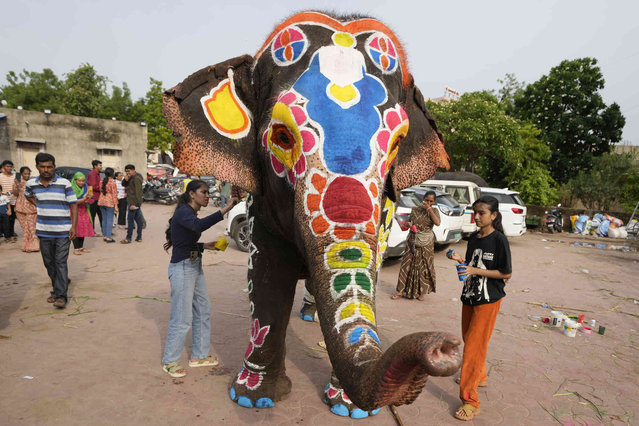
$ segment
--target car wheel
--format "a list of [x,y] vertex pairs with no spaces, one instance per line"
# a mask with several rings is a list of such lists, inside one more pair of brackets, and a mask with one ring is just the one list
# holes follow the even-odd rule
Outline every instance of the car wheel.
[[232,236],[237,246],[241,251],[248,252],[249,250],[250,237],[249,230],[249,225],[247,220],[244,220],[238,223],[233,231],[233,235]]

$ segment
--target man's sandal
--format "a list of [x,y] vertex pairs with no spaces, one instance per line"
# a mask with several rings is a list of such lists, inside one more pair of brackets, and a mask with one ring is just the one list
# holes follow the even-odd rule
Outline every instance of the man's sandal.
[[[487,380],[484,380],[478,384],[478,387],[487,387],[488,385]],[[456,383],[459,384],[460,384],[460,377],[457,377],[455,380]]]
[[175,361],[168,364],[162,366],[164,372],[175,378],[180,378],[186,376],[186,372],[183,367],[181,367],[178,361]]
[[471,420],[480,413],[480,408],[473,406],[469,404],[464,404],[455,412],[454,417],[460,420],[467,421]]
[[198,367],[210,367],[217,366],[219,363],[218,359],[211,356],[201,359],[193,360],[189,360],[189,367],[193,368]]

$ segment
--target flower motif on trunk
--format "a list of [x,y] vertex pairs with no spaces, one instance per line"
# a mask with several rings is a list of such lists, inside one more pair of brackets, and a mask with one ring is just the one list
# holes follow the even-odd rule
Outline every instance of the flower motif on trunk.
[[270,325],[260,327],[259,319],[255,318],[253,322],[251,329],[250,341],[245,354],[245,360],[248,360],[255,348],[261,347],[264,343],[266,336],[270,330]]
[[294,186],[298,177],[305,175],[306,170],[306,156],[315,152],[318,145],[317,141],[318,137],[315,130],[311,127],[305,105],[307,101],[293,90],[281,94],[273,108],[270,122],[262,137],[262,142],[265,150],[270,157],[271,165],[276,174],[281,177],[286,176],[289,182]]

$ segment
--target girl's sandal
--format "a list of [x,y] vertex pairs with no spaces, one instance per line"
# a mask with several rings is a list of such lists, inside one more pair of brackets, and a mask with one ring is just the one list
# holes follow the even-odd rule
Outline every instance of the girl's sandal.
[[82,255],[82,250],[80,249],[74,249],[73,253],[75,254],[73,255]]
[[83,253],[90,253],[91,251],[86,249],[86,247],[85,249],[84,247],[80,249],[82,252]]
[[179,363],[180,362],[176,361],[162,366],[164,372],[175,378],[180,378],[186,376],[186,372],[182,366],[181,367]]
[[480,413],[480,407],[475,407],[469,404],[464,404],[455,412],[454,417],[460,420],[467,421],[471,420]]
[[217,366],[219,363],[218,359],[211,356],[201,359],[193,360],[189,360],[189,367],[193,368],[198,367],[210,367]]

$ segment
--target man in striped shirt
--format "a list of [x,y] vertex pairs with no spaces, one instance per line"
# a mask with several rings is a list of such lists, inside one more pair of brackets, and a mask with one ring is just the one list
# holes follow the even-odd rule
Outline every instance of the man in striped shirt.
[[58,308],[64,308],[67,304],[68,274],[67,262],[69,253],[70,241],[74,239],[76,234],[77,214],[77,199],[70,182],[54,174],[55,166],[55,158],[47,153],[40,153],[36,155],[36,167],[40,173],[39,177],[30,179],[27,183],[25,189],[25,197],[37,207],[36,235],[40,241],[40,249],[44,264],[51,279],[53,289],[46,302],[52,303]]

